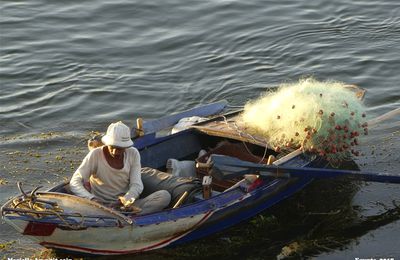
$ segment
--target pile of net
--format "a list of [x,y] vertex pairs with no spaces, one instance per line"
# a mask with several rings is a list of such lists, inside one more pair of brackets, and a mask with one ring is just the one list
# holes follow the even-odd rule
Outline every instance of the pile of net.
[[241,118],[247,133],[264,136],[278,153],[283,148],[301,148],[307,152],[318,154],[331,162],[338,162],[349,158],[351,154],[358,156],[360,152],[355,148],[359,143],[359,135],[368,135],[368,127],[366,119],[365,109],[361,101],[346,84],[339,82],[323,82],[308,78],[295,83],[281,85],[276,92],[267,92],[257,100],[247,103]]

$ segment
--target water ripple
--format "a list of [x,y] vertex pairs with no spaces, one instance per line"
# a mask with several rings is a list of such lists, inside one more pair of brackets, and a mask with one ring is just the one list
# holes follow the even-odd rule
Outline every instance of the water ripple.
[[268,88],[309,75],[322,79],[333,79],[359,84],[368,89],[375,97],[367,97],[366,101],[373,105],[396,101],[397,94],[385,94],[382,90],[398,93],[397,76],[400,57],[400,11],[397,1],[385,1],[329,2],[287,1],[283,3],[275,3],[227,1],[189,1],[184,3],[174,0],[161,3],[157,1],[100,1],[95,4],[87,4],[76,1],[65,3],[42,0],[33,2],[23,1],[4,1],[0,8],[0,32],[1,36],[0,61],[0,123],[12,120],[48,125],[57,120],[67,121],[84,120],[88,115],[94,121],[111,120],[115,118],[132,118],[138,114],[150,118],[189,108],[194,105],[225,99],[238,104],[256,96]]

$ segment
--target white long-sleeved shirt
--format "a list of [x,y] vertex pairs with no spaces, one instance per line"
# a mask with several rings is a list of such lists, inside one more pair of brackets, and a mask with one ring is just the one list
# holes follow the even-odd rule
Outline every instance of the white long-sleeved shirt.
[[[125,149],[124,154],[124,165],[122,169],[116,169],[111,167],[108,163],[103,152],[103,147],[99,147],[89,152],[73,175],[70,181],[70,187],[73,193],[78,196],[90,199],[97,197],[105,203],[115,203],[118,199],[119,196],[124,196],[126,200],[137,199],[143,190],[143,184],[141,178],[140,154],[136,148],[132,147]],[[85,189],[83,182],[89,182],[91,187],[91,192]]]

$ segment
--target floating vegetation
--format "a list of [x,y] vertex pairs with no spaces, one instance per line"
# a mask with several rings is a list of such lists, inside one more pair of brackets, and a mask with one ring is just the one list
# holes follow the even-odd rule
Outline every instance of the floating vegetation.
[[283,247],[281,252],[277,257],[277,259],[283,259],[294,256],[295,255],[299,254],[299,252],[301,249],[300,245],[298,242],[294,242],[288,245]]
[[0,251],[7,250],[14,244],[15,244],[16,241],[14,239],[13,241],[9,241],[4,243],[0,243]]
[[359,137],[368,134],[368,126],[366,119],[365,108],[354,92],[347,88],[345,84],[338,82],[321,82],[311,78],[299,81],[298,83],[281,85],[277,92],[269,92],[260,98],[247,104],[242,115],[242,120],[249,132],[266,137],[276,151],[286,148],[301,148],[305,151],[320,155],[332,163],[337,163],[342,160],[349,158],[351,154],[356,156],[360,154],[355,147],[360,144]]
[[[0,161],[2,161],[2,170],[0,173],[0,186],[4,186],[15,185],[16,180],[23,181],[29,184],[33,187],[44,184],[53,185],[62,181],[69,179],[72,174],[78,167],[87,152],[87,150],[84,144],[87,139],[88,133],[77,135],[67,135],[63,133],[58,134],[51,132],[49,133],[15,135],[11,137],[16,141],[12,143],[10,138],[8,142],[3,142],[0,154]],[[58,140],[47,142],[53,137]],[[7,136],[2,138],[7,140]]]

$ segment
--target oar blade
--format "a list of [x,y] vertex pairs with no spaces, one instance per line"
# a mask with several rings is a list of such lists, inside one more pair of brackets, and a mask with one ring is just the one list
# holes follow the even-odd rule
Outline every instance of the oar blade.
[[355,179],[370,182],[390,183],[396,184],[400,184],[400,175],[384,174],[374,173],[366,172],[362,172],[360,173],[351,175],[351,177],[354,177]]

